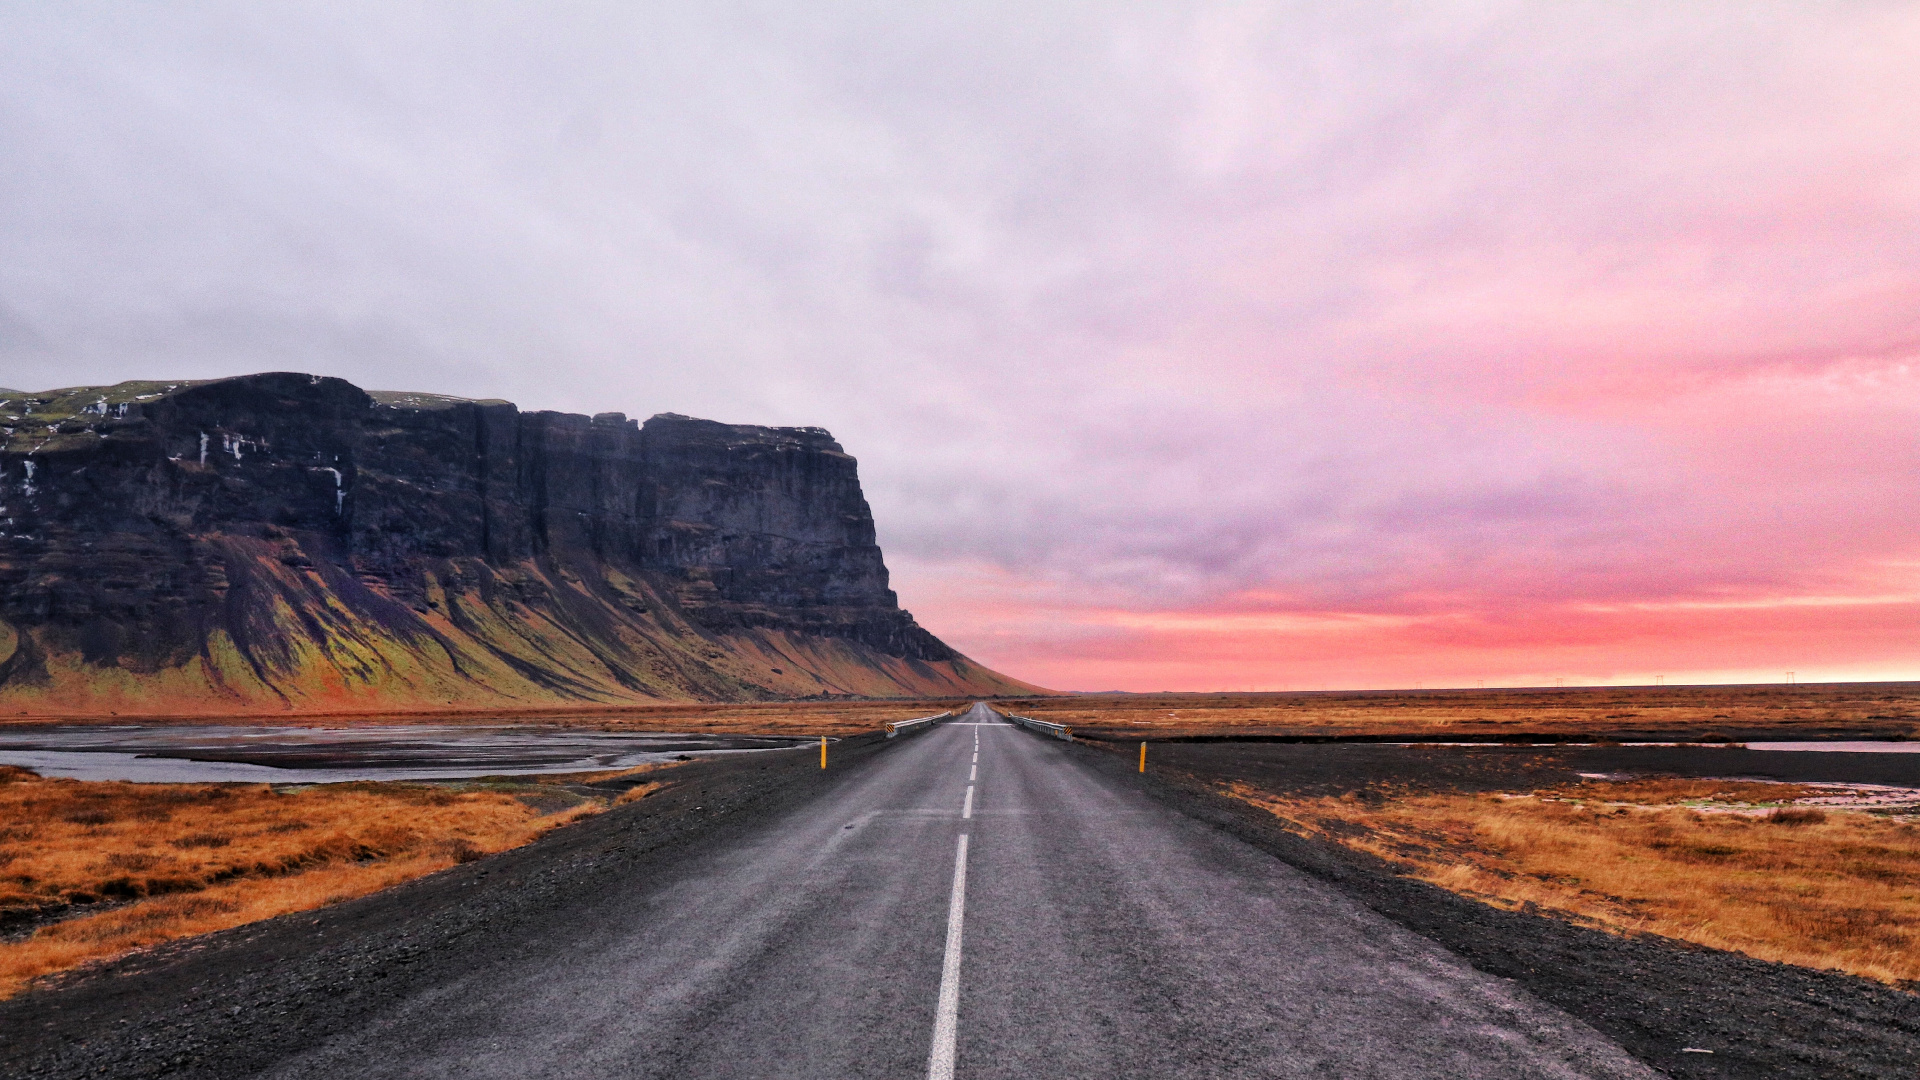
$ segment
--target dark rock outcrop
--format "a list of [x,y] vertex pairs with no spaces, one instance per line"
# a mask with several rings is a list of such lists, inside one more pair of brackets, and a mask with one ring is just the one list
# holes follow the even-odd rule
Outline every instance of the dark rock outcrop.
[[342,380],[297,374],[266,374],[198,383],[130,383],[0,399],[0,707],[39,712],[224,704],[310,706],[659,698],[723,699],[853,694],[994,693],[1025,687],[966,661],[897,607],[853,460],[823,429],[735,426],[667,414],[640,424],[619,414],[524,413],[508,402],[364,391]]

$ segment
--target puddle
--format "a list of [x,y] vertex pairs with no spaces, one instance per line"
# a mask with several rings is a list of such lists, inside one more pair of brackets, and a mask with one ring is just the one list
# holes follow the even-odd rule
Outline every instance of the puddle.
[[1463,742],[1410,742],[1381,744],[1399,747],[1527,748],[1538,749],[1614,747],[1637,747],[1712,749],[1729,748],[1762,751],[1884,753],[1920,754],[1920,741],[1801,740],[1797,741],[1721,742],[1648,742],[1642,741],[1610,743],[1570,742],[1513,742],[1491,741]]
[[1890,785],[1864,784],[1810,783],[1802,786],[1835,791],[1834,795],[1803,798],[1795,801],[1797,806],[1876,810],[1912,810],[1920,808],[1920,789]]
[[426,725],[350,728],[205,726],[64,725],[0,731],[0,764],[23,766],[47,777],[148,782],[328,783],[354,781],[459,779],[485,775],[536,775],[626,768],[688,756],[761,751],[815,745],[813,739],[648,733]]
[[[1703,780],[1717,780],[1733,783],[1770,783],[1833,792],[1829,795],[1803,797],[1774,804],[1759,805],[1738,803],[1687,802],[1668,804],[1641,804],[1621,802],[1607,802],[1600,805],[1646,809],[1688,809],[1700,812],[1758,816],[1769,813],[1778,806],[1888,812],[1913,812],[1920,809],[1920,788],[1870,783],[1786,781],[1747,777],[1710,777]],[[1583,772],[1576,774],[1585,779],[1600,781],[1630,781],[1644,778],[1632,773],[1599,773]],[[1528,797],[1502,794],[1501,798]],[[1563,801],[1589,801],[1576,798]]]
[[1830,741],[1781,741],[1749,742],[1744,744],[1747,749],[1765,751],[1887,753],[1920,753],[1920,742],[1910,741],[1854,741],[1834,740]]

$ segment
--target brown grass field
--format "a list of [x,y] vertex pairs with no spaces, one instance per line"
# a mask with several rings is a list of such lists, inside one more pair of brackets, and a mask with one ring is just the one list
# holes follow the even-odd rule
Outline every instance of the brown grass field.
[[[334,784],[280,792],[266,785],[88,782],[42,779],[23,769],[0,769],[0,920],[32,930],[0,937],[0,998],[15,994],[41,976],[164,941],[335,903],[530,841],[544,832],[606,808],[606,800],[578,796],[545,777],[529,782],[444,786],[396,783]],[[621,794],[619,803],[642,797],[663,785],[651,781]]]
[[1018,713],[1070,725],[1095,737],[1162,738],[1192,735],[1373,736],[1496,738],[1523,733],[1690,738],[1716,734],[1743,740],[1816,734],[1868,738],[1920,738],[1920,683],[1569,688],[1501,690],[1393,691],[1269,694],[1187,694],[1071,696],[998,702]]
[[1499,906],[1549,912],[1617,932],[1646,933],[1808,967],[1835,969],[1911,987],[1920,974],[1920,825],[1870,814],[1792,807],[1791,800],[1836,792],[1796,785],[1700,780],[1597,782],[1518,795],[1419,794],[1396,797],[1285,798],[1237,784],[1231,792],[1274,813],[1293,831],[1330,840],[1382,857],[1414,876]]
[[893,699],[707,704],[686,703],[624,706],[585,706],[566,708],[408,710],[389,712],[285,712],[210,716],[165,714],[138,715],[122,712],[109,715],[25,715],[0,717],[0,725],[105,722],[117,723],[259,725],[306,724],[329,727],[435,723],[492,726],[506,723],[547,725],[612,731],[820,736],[841,736],[873,731],[892,721],[930,715],[970,705],[970,700],[949,698],[917,700]]

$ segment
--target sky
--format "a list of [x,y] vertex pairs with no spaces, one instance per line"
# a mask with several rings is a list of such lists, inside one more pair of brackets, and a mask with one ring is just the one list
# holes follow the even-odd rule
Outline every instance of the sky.
[[15,4],[0,8],[0,386],[24,389],[299,369],[386,389],[511,398],[524,407],[828,427],[857,458],[901,602],[929,629],[988,666],[1054,689],[1213,690],[1920,678],[1920,7],[1910,3],[1047,3],[328,3]]

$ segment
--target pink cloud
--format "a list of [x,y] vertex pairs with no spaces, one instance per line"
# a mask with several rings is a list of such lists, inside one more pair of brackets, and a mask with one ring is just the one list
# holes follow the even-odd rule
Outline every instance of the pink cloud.
[[937,609],[966,635],[980,658],[1047,685],[1084,689],[1331,689],[1358,687],[1591,684],[1669,682],[1781,681],[1790,670],[1801,680],[1911,678],[1913,628],[1920,619],[1920,587],[1898,595],[1760,600],[1722,604],[1531,607],[1492,613],[1451,610],[1425,615],[1374,615],[1339,612],[1297,612],[1275,615],[1190,610],[1159,615],[1103,610],[1022,609],[1001,604],[969,621],[966,613]]

